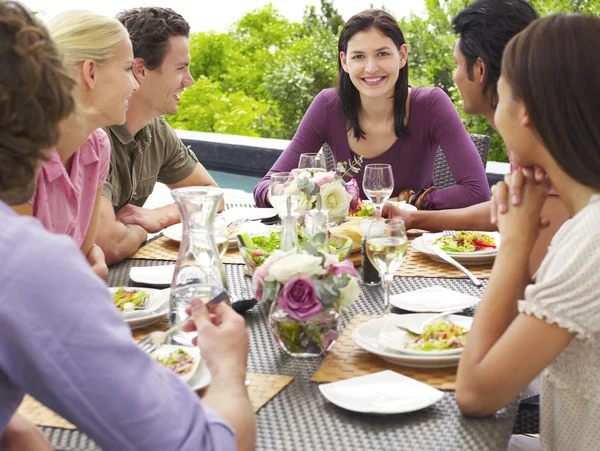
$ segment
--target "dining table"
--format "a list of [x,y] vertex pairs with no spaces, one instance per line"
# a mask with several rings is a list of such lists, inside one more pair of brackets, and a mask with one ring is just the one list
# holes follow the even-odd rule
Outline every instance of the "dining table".
[[[257,428],[256,450],[372,450],[505,450],[512,433],[519,404],[516,400],[493,415],[482,418],[467,418],[460,413],[454,391],[445,389],[443,398],[432,406],[415,412],[387,415],[357,413],[345,410],[327,401],[319,391],[318,384],[310,380],[323,362],[324,356],[301,358],[289,356],[278,347],[272,335],[268,320],[269,305],[260,303],[244,313],[250,339],[248,372],[292,376],[293,380],[256,412]],[[482,287],[475,286],[469,279],[408,276],[395,276],[391,288],[392,295],[435,286],[439,286],[480,298],[487,284],[487,279],[481,278]],[[340,315],[342,330],[358,315],[381,315],[383,308],[383,286],[367,286],[361,284],[359,299]],[[80,430],[53,427],[41,427],[56,450],[72,451],[101,449]],[[140,286],[129,279],[131,268],[173,264],[173,261],[130,258],[110,268],[107,282],[109,287]],[[251,278],[245,273],[243,264],[224,264],[230,293],[233,299],[247,299],[252,297]],[[469,308],[461,314],[472,316],[475,308]],[[404,314],[409,312],[393,309],[393,314]]]

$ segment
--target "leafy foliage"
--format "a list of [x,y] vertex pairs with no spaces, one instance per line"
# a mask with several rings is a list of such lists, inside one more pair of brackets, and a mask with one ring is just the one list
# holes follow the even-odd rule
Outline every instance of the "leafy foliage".
[[[302,23],[291,22],[284,17],[270,4],[246,14],[226,33],[204,32],[193,34],[190,39],[192,60],[190,70],[197,82],[183,93],[178,114],[167,119],[174,127],[182,129],[273,138],[291,139],[314,97],[322,90],[334,86],[338,68],[337,39],[344,21],[330,0],[321,0],[320,10],[313,6],[306,8]],[[409,66],[410,82],[415,86],[436,86],[442,88],[452,99],[469,132],[492,136],[492,148],[488,158],[493,161],[507,161],[502,140],[483,117],[465,115],[462,110],[462,99],[451,78],[455,67],[452,56],[456,38],[451,29],[450,20],[469,1],[463,0],[426,0],[426,17],[411,15],[399,21],[409,47]],[[600,3],[596,0],[531,0],[542,16],[558,12],[578,12],[600,14]]]

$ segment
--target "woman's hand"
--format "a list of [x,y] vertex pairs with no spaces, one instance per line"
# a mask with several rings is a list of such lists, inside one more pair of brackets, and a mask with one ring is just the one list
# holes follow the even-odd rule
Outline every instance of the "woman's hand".
[[[541,217],[542,208],[548,195],[549,185],[545,179],[541,180],[535,170],[531,169],[519,170],[505,176],[505,181],[496,184],[492,189],[491,221],[497,225],[503,240],[518,240],[522,243],[533,246],[541,229],[546,227],[550,224],[546,219]],[[509,197],[511,199],[510,206],[508,201]]]

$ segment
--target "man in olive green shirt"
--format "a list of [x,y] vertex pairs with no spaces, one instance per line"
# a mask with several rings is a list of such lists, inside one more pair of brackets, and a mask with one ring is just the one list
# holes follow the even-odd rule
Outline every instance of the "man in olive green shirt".
[[147,233],[154,233],[180,221],[179,214],[174,204],[152,210],[143,208],[143,204],[151,193],[157,181],[164,183],[171,189],[187,186],[218,186],[213,179],[192,153],[181,141],[162,116],[177,113],[181,92],[195,82],[189,72],[190,56],[188,39],[189,25],[182,16],[167,8],[136,8],[120,13],[117,18],[128,29],[134,52],[133,73],[139,85],[129,101],[125,125],[108,127],[106,131],[111,141],[111,163],[108,178],[103,188],[98,236],[96,242],[104,251],[107,264],[114,264],[132,255],[147,238]]

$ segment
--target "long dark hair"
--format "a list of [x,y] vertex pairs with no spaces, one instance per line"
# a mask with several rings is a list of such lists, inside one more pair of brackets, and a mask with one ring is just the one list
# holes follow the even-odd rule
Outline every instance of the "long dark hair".
[[543,143],[557,163],[570,177],[587,186],[600,189],[600,85],[600,62],[594,56],[600,47],[600,19],[593,16],[574,14],[559,14],[537,20],[510,41],[505,50],[502,65],[502,75],[511,87],[514,96],[523,101]]
[[[343,52],[347,55],[348,42],[355,34],[375,28],[392,40],[398,49],[406,42],[397,21],[385,11],[376,9],[364,11],[351,17],[345,24],[341,32],[338,43],[338,53]],[[360,128],[359,119],[359,113],[361,102],[359,92],[352,82],[349,75],[345,72],[339,59],[338,64],[338,76],[337,89],[348,131],[352,129],[355,139],[359,140],[366,137],[364,131]],[[397,137],[407,133],[405,122],[406,114],[406,102],[408,95],[408,65],[407,63],[400,69],[398,79],[395,85],[394,96],[394,130]]]

